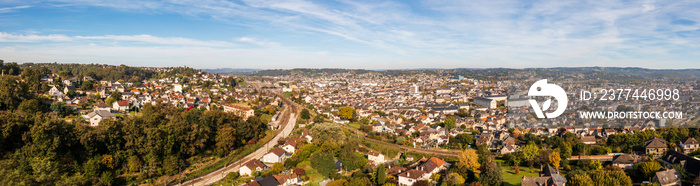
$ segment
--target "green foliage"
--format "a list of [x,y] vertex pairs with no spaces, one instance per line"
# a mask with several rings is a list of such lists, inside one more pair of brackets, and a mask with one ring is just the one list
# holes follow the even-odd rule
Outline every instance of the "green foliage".
[[226,177],[226,179],[230,180],[234,180],[236,179],[240,176],[238,172],[234,171],[230,172],[229,172]]
[[463,177],[456,173],[451,173],[449,174],[448,174],[445,180],[446,183],[452,185],[463,185],[461,184],[465,183],[465,179]]
[[113,173],[109,172],[104,172],[100,177],[100,182],[102,185],[106,185],[108,186],[112,185],[114,180],[114,176]]
[[455,120],[454,116],[448,116],[445,120],[444,124],[446,128],[450,130],[454,128],[455,128],[456,124],[456,120]]
[[374,181],[376,185],[383,185],[386,181],[386,175],[387,177],[386,169],[383,165],[379,165],[375,171],[373,178],[375,178]]
[[328,152],[316,152],[312,154],[311,154],[310,158],[312,159],[311,164],[312,168],[313,168],[318,171],[318,173],[324,176],[328,176],[334,169],[335,165],[335,162],[333,158],[333,154]]
[[522,149],[523,155],[523,160],[530,162],[534,161],[536,157],[540,155],[540,150],[538,146],[533,142],[531,141]]
[[345,170],[350,171],[364,167],[367,163],[367,161],[362,155],[355,152],[356,148],[355,150],[356,145],[346,145],[341,148],[340,149],[339,153],[338,158],[343,164],[342,165]]
[[658,162],[654,161],[649,161],[651,162],[644,162],[637,164],[635,169],[645,178],[649,178],[652,177],[655,172],[659,171],[662,167]]
[[21,103],[23,99],[28,99],[32,96],[28,93],[27,85],[21,81],[21,79],[15,76],[9,76],[0,76],[0,110],[14,110]]
[[585,174],[577,174],[568,178],[566,184],[572,186],[588,186],[593,185],[593,182],[590,177]]
[[313,118],[313,122],[316,123],[320,123],[324,122],[324,116],[322,114],[318,114]]
[[310,113],[308,109],[303,109],[300,114],[301,119],[303,119],[307,120],[311,118],[311,117]]
[[51,109],[56,115],[60,117],[64,117],[67,113],[67,107],[65,107],[65,103],[63,102],[55,102],[51,104]]
[[500,186],[503,180],[502,175],[501,167],[494,161],[490,161],[487,163],[483,165],[479,179],[479,183],[480,183],[485,186]]
[[310,131],[310,135],[312,136],[314,144],[319,145],[323,144],[327,142],[330,142],[341,145],[345,143],[346,139],[345,133],[343,132],[341,127],[337,125],[331,124],[315,124]]

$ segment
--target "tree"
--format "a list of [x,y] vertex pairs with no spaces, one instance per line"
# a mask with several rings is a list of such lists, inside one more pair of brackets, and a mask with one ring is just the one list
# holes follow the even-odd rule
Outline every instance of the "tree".
[[450,130],[454,128],[455,128],[456,124],[456,122],[454,116],[448,116],[445,120],[444,124],[446,129]]
[[219,132],[216,137],[216,146],[220,149],[226,152],[230,151],[233,147],[237,145],[237,130],[234,128],[230,126],[225,126],[219,130]]
[[18,107],[18,110],[31,114],[35,114],[44,110],[41,102],[36,99],[26,99],[22,101]]
[[316,123],[322,123],[324,120],[324,118],[322,114],[318,114],[313,118],[313,122]]
[[342,119],[353,120],[356,114],[354,108],[349,106],[345,106],[347,107],[341,107],[339,110],[339,115]]
[[372,175],[373,180],[376,185],[382,185],[385,183],[387,174],[386,172],[386,168],[382,165],[379,165],[375,171],[373,177]]
[[66,114],[66,110],[65,103],[63,102],[56,102],[52,103],[50,108],[56,115],[60,117],[64,117]]
[[70,98],[74,98],[76,96],[76,92],[73,90],[69,90],[67,93],[67,94]]
[[463,169],[469,170],[475,174],[480,174],[479,166],[480,167],[481,166],[479,162],[478,161],[478,156],[475,149],[465,149],[459,156],[459,161],[457,164],[457,166]]
[[539,148],[534,142],[530,141],[523,149],[522,151],[523,153],[523,159],[528,162],[532,165],[533,162],[538,155],[540,155],[540,151]]
[[345,141],[346,137],[344,132],[343,132],[341,127],[337,125],[320,125],[316,124],[311,128],[310,132],[313,139],[313,143],[317,145],[321,145],[327,142],[331,142],[336,144],[341,145],[346,142]]
[[311,118],[311,117],[310,113],[308,109],[303,109],[300,114],[301,119],[303,119],[307,120]]
[[488,162],[482,167],[482,171],[480,175],[479,182],[480,183],[485,186],[500,186],[502,182],[502,174],[501,167],[496,162],[492,160]]
[[10,76],[6,75],[4,76],[0,76],[0,110],[10,110],[14,109],[21,103],[23,99],[28,99],[30,95],[28,91],[27,85],[21,81],[21,79],[15,76]]
[[593,185],[593,182],[590,177],[585,174],[578,174],[571,176],[567,181],[567,185],[574,186],[588,186]]
[[644,162],[637,165],[637,169],[642,176],[644,176],[645,179],[652,177],[651,176],[662,168],[660,164],[658,162],[654,161],[649,161],[651,162]]
[[560,165],[561,158],[559,152],[558,152],[555,151],[550,153],[548,159],[548,163],[558,168]]
[[100,178],[100,182],[104,185],[105,185],[109,186],[113,184],[113,173],[109,172],[103,172]]
[[284,165],[283,164],[278,162],[279,163],[274,163],[272,169],[273,174],[278,174],[284,169]]
[[335,166],[335,162],[333,158],[333,154],[328,152],[318,152],[311,154],[310,158],[315,161],[311,161],[311,166],[318,171],[318,173],[326,177],[330,174],[330,172],[334,170]]
[[447,175],[445,182],[451,185],[462,185],[465,181],[465,179],[463,177],[456,173],[451,173]]
[[626,175],[624,171],[611,171],[597,170],[599,171],[594,171],[589,174],[590,179],[594,182],[593,183],[592,185],[597,186],[616,185],[627,186],[631,186],[632,182],[629,176]]

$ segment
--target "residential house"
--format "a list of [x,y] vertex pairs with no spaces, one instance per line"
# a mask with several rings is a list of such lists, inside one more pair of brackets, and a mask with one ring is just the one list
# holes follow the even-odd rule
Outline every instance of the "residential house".
[[435,157],[431,157],[431,158],[417,166],[416,169],[419,170],[424,171],[427,175],[429,177],[443,169],[445,169],[445,161],[441,159]]
[[87,115],[87,119],[89,120],[90,126],[98,126],[101,121],[107,118],[112,118],[117,117],[108,111],[100,110],[95,110]]
[[116,101],[114,102],[112,107],[113,109],[118,111],[125,112],[129,109],[129,102],[127,100],[124,100],[120,101]]
[[234,113],[235,114],[241,117],[245,120],[247,120],[249,117],[254,116],[254,110],[249,108],[241,107],[241,106],[226,104],[221,105],[223,106],[224,112]]
[[549,163],[541,168],[541,172],[540,172],[538,177],[531,177],[523,176],[521,183],[522,186],[565,186],[567,179],[560,175],[558,171],[550,166]]
[[502,154],[507,154],[515,152],[519,149],[519,147],[515,145],[508,143],[507,143],[498,151]]
[[660,158],[663,162],[664,163],[663,167],[669,167],[673,165],[674,164],[680,164],[687,174],[693,177],[698,176],[700,175],[700,160],[697,159],[693,157],[688,156],[684,154],[673,150],[669,150],[664,156]]
[[48,94],[51,96],[55,97],[59,97],[63,95],[64,94],[57,86],[53,86],[49,91]]
[[583,136],[579,139],[581,139],[582,143],[587,144],[589,145],[597,143],[596,142],[596,137],[594,136]]
[[680,142],[679,145],[682,150],[683,153],[687,153],[686,154],[694,151],[697,150],[700,144],[698,142],[695,138],[690,137],[685,140]]
[[412,186],[416,181],[424,179],[428,177],[429,176],[424,176],[426,175],[424,171],[416,170],[417,169],[413,169],[409,170],[399,174],[398,176],[399,180],[398,181],[399,185],[406,186]]
[[375,164],[380,164],[386,162],[385,157],[383,154],[372,151],[370,151],[367,155],[369,161],[370,161]]
[[666,141],[655,137],[651,139],[644,142],[645,153],[648,154],[652,154],[656,157],[663,155],[666,152],[667,148]]
[[267,166],[263,163],[256,159],[252,159],[239,168],[239,175],[243,176],[244,175],[252,175],[253,171],[259,172],[267,168]]
[[97,103],[93,105],[93,110],[95,111],[99,110],[108,111],[109,113],[110,109],[110,106],[108,104],[102,103]]
[[309,131],[309,129],[304,129],[304,131],[302,131],[301,137],[307,140],[307,142],[311,143],[313,138],[314,137],[310,136]]
[[281,163],[286,159],[287,155],[285,150],[279,147],[276,147],[269,152],[263,156],[262,160],[263,162],[272,163]]
[[661,186],[681,186],[681,181],[682,177],[679,171],[675,169],[666,169],[668,170],[664,170],[656,172],[652,180],[653,183],[657,183]]
[[622,154],[615,156],[612,161],[612,165],[615,166],[619,167],[623,169],[631,169],[633,168],[633,164],[637,161],[636,160],[633,156],[626,154]]
[[294,153],[296,149],[297,143],[298,138],[294,137],[290,137],[290,138],[286,140],[285,144],[281,146],[287,153]]
[[68,94],[70,91],[74,91],[72,92],[77,93],[77,88],[76,90],[75,86],[65,86],[63,90],[64,95],[65,94]]

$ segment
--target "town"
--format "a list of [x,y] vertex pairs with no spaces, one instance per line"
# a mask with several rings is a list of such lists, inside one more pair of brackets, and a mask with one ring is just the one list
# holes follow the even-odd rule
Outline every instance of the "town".
[[[49,117],[82,129],[67,134],[76,136],[78,144],[88,152],[88,158],[69,180],[84,184],[252,185],[596,185],[603,183],[655,185],[680,185],[700,182],[695,164],[700,164],[699,137],[697,110],[699,81],[670,82],[658,79],[642,87],[665,87],[681,89],[680,99],[654,102],[630,101],[588,102],[577,99],[579,90],[621,86],[632,87],[646,83],[628,81],[613,74],[603,83],[584,80],[598,74],[580,70],[576,71],[499,69],[465,70],[368,71],[337,69],[266,70],[242,74],[226,75],[214,74],[185,67],[161,68],[96,65],[26,64],[6,63],[2,69],[11,72],[2,77],[12,82],[15,77],[21,80],[14,82],[30,99],[7,105],[18,113],[28,113],[46,109]],[[556,76],[571,100],[568,111],[556,119],[537,119],[530,108],[526,89],[534,80]],[[684,111],[683,119],[644,119],[630,120],[581,118],[576,110],[614,110],[618,109]],[[158,135],[182,134],[164,151],[143,150],[131,151],[128,147],[150,148],[147,143],[164,143]],[[139,128],[128,129],[140,125],[147,127],[143,132],[130,131]],[[2,140],[8,143],[33,144],[29,142]],[[34,180],[35,184],[51,180]],[[167,154],[177,150],[180,155]],[[124,75],[107,72],[118,71]],[[20,180],[29,178],[9,177]]]

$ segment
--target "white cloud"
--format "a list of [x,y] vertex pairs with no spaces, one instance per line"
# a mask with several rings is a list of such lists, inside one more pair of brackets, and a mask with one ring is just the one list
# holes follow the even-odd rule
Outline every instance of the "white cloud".
[[246,37],[237,38],[239,39],[237,40],[241,42],[251,43],[259,46],[268,47],[278,47],[282,46],[278,43],[274,42],[259,41],[254,38]]
[[28,34],[22,35],[0,32],[0,42],[16,42],[20,43],[43,42],[59,42],[82,41],[112,41],[137,42],[150,44],[167,45],[205,46],[212,47],[232,47],[236,45],[229,42],[221,41],[205,41],[179,37],[158,37],[144,34],[140,35],[115,35],[93,36],[69,36],[58,34],[44,35]]
[[6,13],[13,12],[17,10],[24,9],[32,7],[27,5],[22,5],[22,6],[6,7],[4,7],[0,8],[0,13]]

